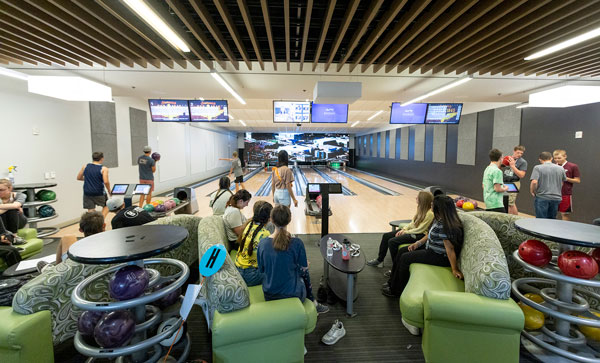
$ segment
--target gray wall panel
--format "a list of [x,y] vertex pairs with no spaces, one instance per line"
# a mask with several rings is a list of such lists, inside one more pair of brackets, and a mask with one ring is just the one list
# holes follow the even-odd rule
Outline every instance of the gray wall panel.
[[109,167],[118,167],[118,151],[117,140],[116,135],[106,134],[95,134],[92,138],[92,151],[99,151],[103,152],[104,156],[104,161],[103,165]]
[[118,152],[116,126],[116,112],[115,103],[111,102],[89,102],[90,110],[90,123],[92,151],[104,152],[104,165],[108,167],[118,167]]
[[446,162],[446,151],[447,129],[447,125],[434,125],[433,130],[433,153],[432,160],[433,162],[444,163]]
[[138,157],[143,154],[143,147],[149,144],[148,140],[147,123],[147,115],[146,111],[133,108],[130,107],[129,110],[130,129],[131,139],[131,147],[132,165],[136,165]]
[[385,132],[381,132],[378,134],[379,148],[379,157],[384,158],[386,157],[385,148],[386,133]]
[[512,154],[513,148],[520,143],[521,117],[522,110],[518,109],[513,106],[508,106],[494,110],[493,144],[493,147],[502,151],[504,155],[508,155]]
[[458,130],[457,159],[457,164],[468,165],[475,165],[477,134],[477,113],[461,116],[461,118]]
[[424,161],[425,153],[425,125],[416,125],[415,128],[415,132],[414,155],[414,161]]
[[395,159],[396,157],[396,131],[397,133],[398,129],[393,129],[391,130],[390,131],[390,137],[389,156],[387,156],[391,159]]
[[404,127],[400,129],[401,131],[401,144],[400,155],[400,159],[404,160],[408,160],[409,152],[409,141],[410,127]]

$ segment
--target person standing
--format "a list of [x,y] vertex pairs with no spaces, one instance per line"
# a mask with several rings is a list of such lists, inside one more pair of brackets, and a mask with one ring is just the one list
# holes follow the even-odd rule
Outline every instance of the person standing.
[[536,165],[533,169],[531,176],[530,191],[532,196],[534,196],[534,205],[536,218],[540,218],[555,219],[562,196],[561,191],[563,184],[567,179],[564,167],[552,163],[552,155],[545,151],[539,155],[540,165]]
[[[514,183],[520,191],[520,179],[524,178],[527,170],[528,164],[526,160],[522,157],[525,151],[525,147],[521,145],[514,146],[513,156],[509,156],[509,165],[505,167],[503,175],[503,181]],[[518,215],[518,210],[516,204],[518,193],[508,193],[508,213],[511,214]]]
[[562,184],[561,195],[562,199],[558,208],[562,220],[570,220],[570,215],[572,211],[572,192],[573,184],[575,183],[579,184],[581,182],[579,169],[577,164],[567,161],[567,154],[565,150],[558,149],[553,152],[554,162],[565,169],[566,177],[566,181]]
[[490,163],[484,172],[482,182],[484,203],[485,203],[487,211],[501,212],[504,213],[505,211],[503,203],[503,193],[508,190],[508,187],[503,184],[503,176],[500,167],[502,160],[502,152],[497,149],[492,149],[489,153]]
[[106,204],[108,198],[107,193],[110,193],[111,188],[109,181],[108,168],[103,165],[104,157],[102,152],[94,152],[92,155],[93,162],[82,167],[77,176],[77,179],[84,182],[83,208],[91,212],[95,211],[96,206],[101,206],[104,218],[106,218],[108,211]]
[[243,183],[243,175],[244,175],[242,167],[241,161],[238,157],[238,153],[234,151],[232,154],[233,158],[219,158],[219,160],[231,161],[231,166],[230,171],[228,176],[231,177],[231,174],[234,174],[235,178],[234,182],[236,186],[235,191],[240,190],[240,184],[242,189],[246,189]]
[[298,206],[298,202],[295,197],[292,186],[294,179],[293,172],[288,166],[288,159],[289,157],[287,151],[281,150],[278,154],[278,159],[277,166],[273,168],[272,175],[272,180],[271,187],[273,195],[273,201],[275,205],[279,204],[287,206],[289,208],[293,199],[295,208]]
[[152,193],[154,189],[154,173],[156,170],[156,161],[149,155],[152,151],[151,146],[145,146],[143,149],[144,155],[140,156],[137,161],[139,172],[139,180],[141,184],[147,184],[152,185],[149,192],[146,196],[140,195],[139,207],[143,207],[145,201],[150,204],[152,197]]

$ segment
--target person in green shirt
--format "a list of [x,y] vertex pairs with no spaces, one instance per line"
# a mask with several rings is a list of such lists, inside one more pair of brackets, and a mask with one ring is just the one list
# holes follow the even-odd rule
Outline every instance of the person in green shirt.
[[503,174],[500,168],[502,157],[502,152],[495,148],[489,151],[490,163],[484,172],[482,184],[483,190],[483,196],[487,211],[502,212],[506,212],[503,203],[503,193],[509,188],[503,184]]

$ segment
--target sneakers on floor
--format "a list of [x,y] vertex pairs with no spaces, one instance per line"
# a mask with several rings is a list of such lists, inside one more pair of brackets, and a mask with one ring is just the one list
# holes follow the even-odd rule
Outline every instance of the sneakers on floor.
[[329,331],[323,336],[321,340],[324,344],[328,345],[332,345],[338,342],[341,338],[345,336],[346,332],[342,322],[338,320],[336,320]]
[[329,312],[329,307],[320,303],[317,302],[315,305],[316,310],[318,315],[323,314]]
[[384,266],[383,261],[380,261],[376,258],[367,262],[366,264],[370,266],[381,268]]
[[389,286],[388,287],[384,287],[382,290],[382,294],[385,296],[394,298],[398,298],[399,296],[393,294]]
[[391,274],[391,270],[389,270],[384,273],[384,277],[389,278]]

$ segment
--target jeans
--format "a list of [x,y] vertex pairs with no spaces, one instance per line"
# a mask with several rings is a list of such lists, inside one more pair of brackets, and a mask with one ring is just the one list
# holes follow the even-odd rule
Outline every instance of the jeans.
[[378,261],[383,262],[387,253],[389,247],[388,242],[390,239],[394,238],[397,231],[391,231],[393,232],[388,232],[383,234],[380,244],[379,249],[378,257]]
[[240,274],[246,283],[248,287],[254,286],[262,284],[264,275],[260,273],[258,268],[251,267],[245,268],[241,268],[236,266]]
[[15,209],[11,209],[0,215],[5,228],[9,231],[13,233],[17,233],[17,230],[23,228],[27,223],[27,218],[19,210]]
[[446,255],[439,254],[425,247],[425,244],[413,251],[408,251],[408,246],[404,247],[399,250],[388,282],[392,293],[397,296],[401,295],[409,280],[410,276],[409,266],[413,263],[419,263],[446,267],[450,265],[450,261]]
[[536,218],[555,219],[557,214],[558,208],[561,201],[559,200],[553,200],[543,199],[535,196],[534,201],[535,212]]
[[291,203],[291,197],[288,190],[286,189],[276,189],[274,193],[274,203],[284,205],[290,207]]

